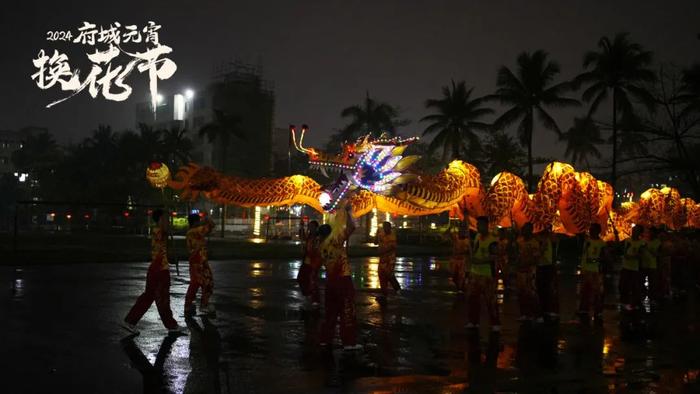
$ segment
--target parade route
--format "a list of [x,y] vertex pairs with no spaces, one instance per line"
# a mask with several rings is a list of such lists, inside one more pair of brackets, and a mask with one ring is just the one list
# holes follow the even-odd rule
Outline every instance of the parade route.
[[465,298],[455,293],[447,275],[447,261],[422,258],[398,258],[396,272],[404,291],[381,308],[377,301],[376,258],[352,259],[361,352],[345,353],[338,346],[330,353],[318,347],[318,330],[323,315],[306,307],[294,279],[300,263],[296,260],[259,260],[211,261],[215,279],[216,318],[197,317],[186,322],[183,316],[183,298],[189,280],[181,266],[181,276],[172,275],[172,308],[178,322],[189,327],[188,336],[168,337],[153,306],[140,323],[141,335],[129,338],[118,325],[144,286],[147,263],[0,267],[0,281],[5,289],[0,299],[2,314],[0,370],[8,393],[88,392],[101,393],[173,392],[180,393],[435,392],[559,392],[697,392],[700,363],[699,318],[695,294],[646,317],[643,329],[627,330],[620,323],[614,294],[607,294],[603,325],[582,325],[575,321],[576,277],[572,271],[563,269],[561,291],[562,322],[521,327],[517,320],[517,300],[512,292],[500,293],[504,329],[498,334],[490,334],[485,315],[479,333],[467,331]]

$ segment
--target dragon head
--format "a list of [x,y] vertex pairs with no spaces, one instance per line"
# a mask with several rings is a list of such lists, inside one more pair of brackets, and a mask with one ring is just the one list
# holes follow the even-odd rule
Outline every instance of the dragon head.
[[308,127],[303,125],[297,142],[296,128],[290,125],[290,130],[295,147],[299,151],[308,155],[310,167],[318,170],[328,177],[329,172],[338,174],[334,181],[323,187],[319,202],[325,211],[334,211],[343,199],[349,197],[354,191],[365,190],[379,194],[389,194],[394,186],[417,180],[417,175],[405,173],[407,169],[421,157],[417,156],[402,156],[408,145],[416,141],[418,137],[408,138],[394,137],[390,138],[384,134],[377,138],[367,135],[351,143],[343,143],[341,152],[334,155],[311,148],[303,148],[303,139]]

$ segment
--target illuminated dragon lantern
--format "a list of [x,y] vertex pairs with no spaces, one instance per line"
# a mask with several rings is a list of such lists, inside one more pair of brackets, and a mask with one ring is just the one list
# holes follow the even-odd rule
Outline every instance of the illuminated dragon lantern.
[[546,227],[552,227],[555,232],[575,234],[587,231],[591,223],[599,223],[605,230],[612,203],[612,188],[604,182],[596,180],[591,174],[584,172],[576,172],[572,166],[564,163],[554,162],[547,166],[534,194],[528,194],[523,180],[512,173],[502,172],[494,177],[487,194],[485,203],[491,222],[504,227],[513,225],[520,227],[527,222],[533,223],[535,231],[540,231]]
[[334,175],[332,182],[323,186],[304,174],[280,178],[251,179],[225,175],[211,168],[191,163],[180,168],[173,179],[168,182],[168,186],[180,192],[180,198],[193,200],[201,196],[218,203],[247,207],[258,206],[276,206],[298,204],[306,204],[320,212],[332,212],[345,202],[352,204],[354,216],[361,216],[375,209],[402,215],[426,215],[447,211],[461,203],[474,207],[480,207],[483,193],[479,171],[473,165],[460,161],[454,161],[445,169],[436,174],[418,174],[411,171],[411,167],[421,157],[417,156],[404,156],[405,149],[418,138],[387,137],[383,135],[378,138],[367,136],[343,145],[340,154],[331,154],[302,146],[307,127],[303,127],[298,136],[295,128],[290,129],[295,147],[308,156],[310,167],[318,170],[327,176]]
[[[413,165],[420,156],[403,156],[406,149],[416,138],[363,137],[354,142],[343,144],[340,154],[331,154],[302,146],[307,129],[304,125],[298,135],[294,127],[290,128],[295,148],[308,156],[310,167],[333,177],[331,182],[323,186],[310,177],[300,175],[278,178],[249,179],[221,174],[216,170],[191,163],[180,168],[174,178],[167,181],[167,186],[180,192],[181,199],[195,199],[201,196],[217,203],[248,207],[305,204],[320,212],[332,212],[345,203],[351,204],[355,216],[361,216],[375,209],[399,215],[426,215],[449,211],[451,215],[462,217],[463,212],[468,212],[473,223],[476,216],[487,215],[495,225],[520,227],[527,222],[533,223],[536,232],[548,227],[559,233],[575,234],[586,232],[592,223],[600,223],[606,238],[610,239],[615,229],[622,239],[629,235],[632,223],[662,223],[673,229],[700,226],[700,205],[687,198],[681,198],[677,190],[672,188],[652,189],[644,193],[638,203],[625,203],[616,210],[612,209],[613,191],[610,185],[595,178],[587,172],[578,172],[569,164],[554,162],[547,165],[534,194],[529,194],[522,179],[512,173],[504,172],[495,176],[487,189],[483,186],[479,171],[472,165],[457,159],[437,174],[423,174],[413,171]],[[152,176],[161,175],[152,168],[147,171],[147,177],[153,185]]]

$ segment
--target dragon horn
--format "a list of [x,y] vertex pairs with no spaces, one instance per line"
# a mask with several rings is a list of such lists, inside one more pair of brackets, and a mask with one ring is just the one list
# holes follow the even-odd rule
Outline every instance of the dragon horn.
[[303,141],[305,134],[309,128],[306,124],[303,124],[301,130],[298,143],[296,136],[296,128],[294,125],[290,125],[289,128],[291,136],[291,140],[294,146],[298,151],[308,155],[317,155],[316,151],[312,148],[305,148],[303,145]]
[[391,153],[394,156],[398,156],[402,155],[405,150],[408,146],[409,145],[399,145],[399,146],[394,147]]
[[403,172],[405,170],[411,166],[421,158],[421,156],[415,155],[410,155],[412,156],[407,156],[402,158],[395,166],[392,170],[393,171]]
[[392,185],[398,185],[402,184],[409,183],[420,180],[419,176],[415,174],[402,174],[402,175],[398,177],[392,181]]

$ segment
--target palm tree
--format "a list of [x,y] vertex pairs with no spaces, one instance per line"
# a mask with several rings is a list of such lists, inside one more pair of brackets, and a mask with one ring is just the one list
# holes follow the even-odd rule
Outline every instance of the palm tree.
[[700,64],[694,64],[693,66],[683,71],[682,84],[682,92],[678,99],[684,102],[686,106],[683,111],[684,114],[692,111],[700,113]]
[[140,147],[139,155],[141,160],[156,161],[163,161],[165,158],[161,156],[163,145],[163,131],[154,129],[152,126],[142,123],[141,122],[138,126],[139,131]]
[[548,60],[548,54],[541,49],[532,53],[523,52],[518,56],[516,74],[507,67],[503,66],[499,69],[497,79],[497,91],[488,98],[497,99],[501,104],[510,107],[494,123],[495,129],[503,129],[519,121],[517,132],[519,141],[523,146],[527,147],[528,167],[528,188],[532,193],[534,183],[532,146],[534,123],[536,114],[544,127],[561,135],[562,133],[554,118],[547,111],[547,107],[566,107],[580,105],[577,100],[561,96],[573,86],[570,82],[553,83],[554,78],[560,73],[560,67],[556,62]]
[[[233,136],[245,140],[245,135],[240,125],[241,119],[237,116],[225,112],[221,110],[215,109],[213,121],[203,126],[199,131],[200,137],[206,137],[210,143],[217,143],[220,150],[220,169],[222,173],[226,171],[226,161],[227,149]],[[221,237],[224,238],[225,229],[226,205],[222,204],[221,209],[222,213],[221,224]]]
[[633,110],[632,99],[636,99],[649,108],[653,110],[654,101],[653,97],[643,85],[655,81],[655,73],[648,68],[652,61],[652,54],[640,45],[630,41],[627,33],[619,33],[611,41],[606,35],[598,41],[598,51],[589,51],[584,55],[583,66],[587,70],[576,78],[577,84],[588,84],[582,95],[583,100],[590,103],[589,116],[593,115],[598,109],[601,103],[612,93],[612,158],[611,183],[615,189],[617,178],[618,146],[618,111],[624,116],[633,116]]
[[503,171],[507,171],[520,176],[522,167],[526,164],[527,160],[526,154],[515,139],[511,136],[502,132],[497,132],[490,135],[483,147],[484,165],[485,175],[492,177]]
[[356,105],[350,106],[342,110],[341,117],[351,119],[351,122],[335,137],[347,141],[353,140],[369,132],[376,136],[384,132],[393,135],[396,133],[396,128],[407,125],[409,121],[397,119],[399,115],[399,108],[386,103],[376,101],[370,97],[367,91],[365,101],[360,105]]
[[443,86],[442,91],[443,98],[435,99],[428,99],[425,104],[426,109],[434,109],[435,113],[423,117],[420,122],[431,122],[424,131],[423,135],[437,133],[428,148],[431,153],[440,146],[443,151],[443,162],[449,159],[456,159],[480,151],[480,139],[476,132],[488,130],[491,126],[479,120],[485,116],[493,113],[492,109],[483,106],[484,98],[471,98],[473,88],[467,89],[464,81],[456,83],[452,80],[451,86]]
[[38,181],[38,189],[30,188],[29,190],[32,194],[37,193],[39,194],[32,197],[50,198],[56,198],[54,192],[62,186],[55,176],[55,170],[64,157],[63,152],[47,129],[43,129],[37,133],[29,133],[23,142],[20,149],[11,154],[11,160],[16,170],[21,173],[27,173],[32,180]]
[[601,137],[600,133],[600,129],[590,117],[574,118],[574,125],[565,133],[560,137],[567,142],[566,146],[565,157],[570,157],[574,164],[580,163],[584,163],[590,172],[590,166],[589,157],[601,158],[601,154],[596,145],[604,143],[604,141]]
[[20,149],[12,153],[12,161],[14,166],[21,172],[30,173],[34,171],[52,166],[60,159],[60,150],[53,136],[45,129],[37,134],[29,134],[26,139],[22,144]]
[[117,136],[112,130],[110,126],[100,124],[97,129],[93,130],[93,135],[85,140],[86,145],[93,147],[102,147],[111,149],[112,147],[116,145],[117,140]]
[[193,143],[187,136],[187,130],[174,127],[163,132],[163,147],[165,154],[169,159],[169,163],[174,169],[183,164],[187,163],[190,159],[191,152],[193,148]]
[[209,143],[216,143],[220,151],[220,171],[226,172],[226,155],[228,147],[231,142],[233,136],[245,140],[245,135],[240,125],[242,120],[237,116],[215,109],[214,112],[214,121],[204,125],[199,131],[199,136],[208,138]]

